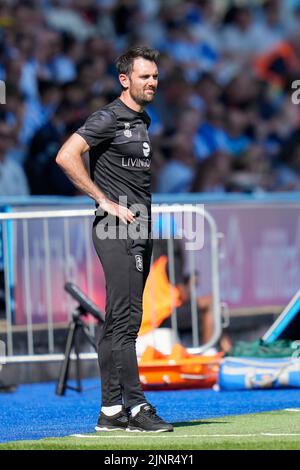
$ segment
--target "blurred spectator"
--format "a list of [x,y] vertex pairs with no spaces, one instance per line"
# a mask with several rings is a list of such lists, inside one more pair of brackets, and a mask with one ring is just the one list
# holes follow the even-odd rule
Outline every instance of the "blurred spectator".
[[291,75],[299,74],[300,70],[300,32],[298,31],[292,34],[287,40],[280,43],[273,49],[258,57],[257,58],[255,64],[255,69],[259,77],[274,85],[284,86]]
[[139,3],[134,0],[121,0],[118,2],[116,2],[112,15],[112,19],[117,37],[123,38],[131,34],[136,27],[135,25],[139,23],[139,18],[140,14]]
[[169,28],[167,39],[164,44],[161,45],[161,49],[176,61],[183,66],[185,78],[189,81],[195,82],[200,77],[202,72],[212,70],[218,59],[218,53],[209,44],[195,39],[187,25],[181,25],[183,26]]
[[267,0],[263,5],[262,9],[263,15],[262,21],[259,30],[261,39],[261,43],[260,48],[261,51],[270,49],[274,47],[283,40],[285,33],[285,28],[281,14],[281,0]]
[[298,130],[285,142],[281,156],[281,160],[278,165],[277,174],[276,189],[283,191],[291,191],[295,190],[300,191],[300,131]]
[[216,102],[210,106],[206,114],[206,119],[203,121],[198,129],[195,139],[195,150],[197,160],[202,160],[209,157],[219,151],[227,151],[227,140],[225,130],[225,107],[220,103]]
[[227,190],[233,192],[243,192],[248,193],[270,191],[274,186],[274,175],[267,160],[265,158],[264,152],[260,146],[256,145],[249,148],[238,158],[234,159],[232,163],[232,170],[233,170],[227,180]]
[[217,192],[222,193],[226,191],[226,187],[227,183],[230,173],[230,157],[227,153],[221,152],[217,152],[211,156],[198,164],[197,170],[193,183],[191,190],[194,192]]
[[[254,106],[257,106],[258,96],[260,90],[259,83],[255,78],[253,73],[249,70],[245,70],[243,71],[239,71],[223,88],[223,93],[222,100],[224,105],[232,109],[237,108],[245,111],[248,110]],[[265,90],[265,94],[267,93]]]
[[247,134],[247,130],[249,126],[249,122],[248,115],[240,110],[236,109],[230,109],[228,114],[228,118],[225,125],[226,137],[226,146],[227,150],[230,154],[235,156],[239,155],[243,152],[248,149],[251,143],[251,140]]
[[60,102],[61,94],[59,87],[51,81],[45,80],[40,80],[38,83],[38,98],[33,98],[26,101],[24,113],[24,122],[23,137],[25,144],[28,144],[36,131],[50,120]]
[[187,18],[189,26],[195,39],[206,44],[213,50],[219,53],[221,46],[221,39],[218,30],[218,14],[216,2],[209,0],[202,0],[194,1],[196,0],[187,2]]
[[27,183],[26,177],[22,168],[19,164],[7,156],[9,148],[13,145],[13,133],[11,129],[8,125],[1,123],[0,126],[0,196],[24,196],[29,194],[29,189]]
[[258,26],[249,7],[238,6],[234,6],[226,12],[224,20],[224,27],[222,37],[222,50],[226,57],[239,62],[244,62],[259,51],[262,46],[260,42],[260,36],[257,31]]
[[24,133],[25,129],[24,122],[24,100],[22,96],[17,87],[8,82],[6,85],[6,100],[7,102],[5,106],[1,106],[0,111],[0,122],[7,124],[13,132],[14,136],[14,145],[8,149],[8,155],[16,161],[22,165],[25,155],[26,151],[26,147],[24,139]]
[[213,75],[209,73],[203,73],[198,81],[195,85],[195,91],[200,98],[203,108],[209,108],[220,99],[222,91],[221,87],[218,83]]
[[32,194],[36,195],[49,194],[54,194],[67,196],[76,194],[75,188],[66,176],[58,170],[54,160],[57,153],[63,142],[68,131],[68,125],[70,125],[70,118],[73,112],[72,106],[68,102],[63,102],[57,111],[46,124],[39,129],[32,138],[27,157],[25,163],[25,167]]
[[186,139],[185,134],[177,134],[173,141],[170,159],[162,168],[158,176],[156,190],[159,193],[171,193],[175,194],[190,191],[194,175],[195,159],[193,153],[192,142]]
[[95,13],[94,6],[94,2],[90,0],[86,0],[83,2],[80,0],[71,0],[68,2],[48,2],[48,5],[44,11],[45,20],[50,27],[61,32],[65,32],[70,34],[80,41],[86,40],[96,34],[96,26],[93,19]]

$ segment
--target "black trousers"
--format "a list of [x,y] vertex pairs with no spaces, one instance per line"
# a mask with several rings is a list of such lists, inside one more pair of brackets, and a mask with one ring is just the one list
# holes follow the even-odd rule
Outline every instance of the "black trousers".
[[[142,238],[133,239],[128,232],[129,227],[124,224],[118,219],[111,223],[100,217],[96,217],[93,226],[93,242],[104,271],[106,282],[106,312],[105,321],[98,345],[98,354],[101,377],[102,406],[111,406],[124,403],[126,408],[145,402],[145,397],[140,383],[136,353],[136,341],[142,318],[142,296],[150,268],[152,250],[151,227],[147,227],[147,235]],[[103,233],[107,228],[116,233],[116,239],[107,238],[103,240]],[[122,238],[125,232],[126,238]]]

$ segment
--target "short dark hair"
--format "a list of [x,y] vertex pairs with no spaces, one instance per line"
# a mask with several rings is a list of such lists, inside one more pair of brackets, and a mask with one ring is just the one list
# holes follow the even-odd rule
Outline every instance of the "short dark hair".
[[159,52],[157,50],[150,48],[146,46],[136,46],[131,48],[117,58],[116,63],[116,67],[119,74],[124,74],[129,76],[132,72],[134,60],[137,58],[143,58],[157,64],[159,56]]

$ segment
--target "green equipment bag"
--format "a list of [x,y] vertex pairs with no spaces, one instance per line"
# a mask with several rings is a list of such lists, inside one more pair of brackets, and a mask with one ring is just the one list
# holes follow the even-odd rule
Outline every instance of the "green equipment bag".
[[300,341],[284,340],[278,340],[271,343],[267,344],[261,339],[251,342],[240,341],[236,342],[232,348],[225,356],[235,357],[272,358],[295,357],[300,357]]

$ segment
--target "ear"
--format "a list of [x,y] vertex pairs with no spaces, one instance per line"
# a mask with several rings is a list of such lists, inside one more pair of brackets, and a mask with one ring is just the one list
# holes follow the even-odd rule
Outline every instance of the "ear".
[[129,86],[129,78],[128,76],[124,74],[120,74],[119,76],[119,80],[123,88],[127,89]]

